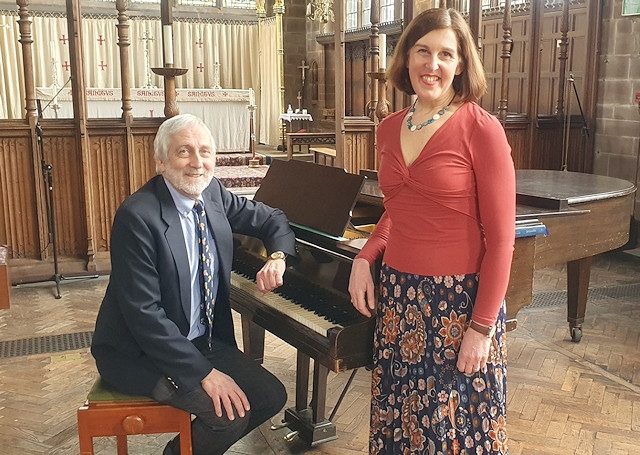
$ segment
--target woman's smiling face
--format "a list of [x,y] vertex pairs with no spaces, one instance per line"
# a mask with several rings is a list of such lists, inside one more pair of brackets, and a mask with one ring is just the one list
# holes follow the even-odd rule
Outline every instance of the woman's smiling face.
[[453,30],[449,28],[432,30],[418,40],[409,51],[408,68],[409,75],[413,89],[420,100],[429,104],[445,104],[450,101],[454,94],[452,86],[454,77],[462,72],[463,67],[458,50],[458,44],[456,36]]

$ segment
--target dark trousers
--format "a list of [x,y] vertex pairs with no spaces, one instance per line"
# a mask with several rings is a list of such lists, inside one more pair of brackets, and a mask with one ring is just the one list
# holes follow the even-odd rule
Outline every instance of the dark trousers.
[[[176,390],[168,380],[164,379],[159,382],[153,392],[153,399],[186,411],[196,416],[192,423],[193,455],[211,455],[222,454],[232,445],[255,428],[279,412],[286,403],[287,396],[284,386],[278,379],[256,362],[236,348],[218,340],[214,340],[211,352],[205,336],[194,340],[194,345],[210,360],[214,368],[232,377],[246,395],[249,401],[251,410],[241,419],[236,413],[235,420],[229,420],[224,412],[222,417],[216,416],[212,401],[202,387],[177,395]],[[178,437],[169,443],[163,455],[179,454],[179,442]]]

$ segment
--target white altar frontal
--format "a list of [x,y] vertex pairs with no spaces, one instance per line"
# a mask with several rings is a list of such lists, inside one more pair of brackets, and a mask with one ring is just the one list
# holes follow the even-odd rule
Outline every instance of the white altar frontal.
[[[180,113],[189,113],[200,117],[211,130],[219,152],[248,152],[250,132],[248,107],[250,99],[250,90],[238,89],[177,89],[176,102]],[[122,118],[122,96],[120,88],[87,88],[86,93],[88,118]],[[135,88],[130,91],[133,118],[164,117],[164,88]],[[55,97],[56,90],[52,87],[36,88],[36,97],[39,101],[43,118],[73,118],[71,90],[66,88]]]

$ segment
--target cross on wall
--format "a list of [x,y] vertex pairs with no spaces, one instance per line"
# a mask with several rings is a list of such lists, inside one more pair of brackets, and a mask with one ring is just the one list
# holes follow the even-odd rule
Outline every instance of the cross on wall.
[[305,80],[305,70],[310,68],[310,66],[308,65],[306,65],[306,61],[304,59],[301,61],[301,65],[296,68],[302,69],[301,70],[301,79],[302,85],[304,88]]

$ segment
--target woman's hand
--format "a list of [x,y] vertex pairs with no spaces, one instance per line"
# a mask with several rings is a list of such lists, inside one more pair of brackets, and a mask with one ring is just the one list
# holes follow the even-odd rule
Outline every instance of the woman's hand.
[[360,258],[354,260],[352,265],[348,290],[351,297],[351,302],[358,311],[365,316],[370,317],[375,309],[375,300],[374,285],[369,262],[365,259]]
[[458,356],[457,367],[460,372],[467,374],[472,374],[480,371],[487,372],[487,362],[491,345],[492,339],[468,327],[464,334],[460,350]]

